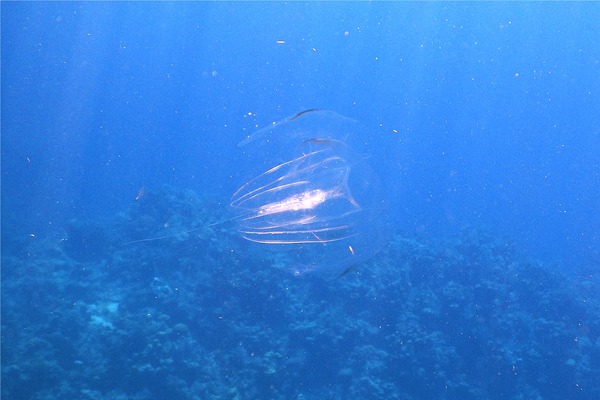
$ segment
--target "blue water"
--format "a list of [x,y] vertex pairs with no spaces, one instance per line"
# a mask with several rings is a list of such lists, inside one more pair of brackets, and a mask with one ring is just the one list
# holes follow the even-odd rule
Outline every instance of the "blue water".
[[[596,3],[322,3],[2,2],[1,106],[2,122],[2,397],[14,399],[207,399],[482,399],[600,399],[600,43],[600,9]],[[303,143],[272,148],[267,153],[237,145],[257,131],[309,109],[330,110],[361,125],[345,156],[352,165],[365,162],[374,175],[355,175],[378,186],[377,194],[351,180],[344,198],[370,193],[369,219],[349,217],[353,237],[368,234],[369,241],[344,242],[344,249],[318,243],[342,265],[333,274],[296,273],[293,265],[309,257],[302,246],[252,243],[244,239],[229,201],[236,190],[259,173],[299,155]],[[341,213],[331,208],[314,216],[321,223]],[[346,139],[340,126],[332,123],[331,135]],[[364,242],[367,256],[349,262]]]

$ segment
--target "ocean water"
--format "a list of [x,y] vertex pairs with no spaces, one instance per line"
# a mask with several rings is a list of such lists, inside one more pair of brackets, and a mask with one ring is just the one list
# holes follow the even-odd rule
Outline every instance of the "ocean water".
[[2,289],[1,294],[2,398],[14,399],[600,399],[600,9],[596,3],[231,2],[1,2]]

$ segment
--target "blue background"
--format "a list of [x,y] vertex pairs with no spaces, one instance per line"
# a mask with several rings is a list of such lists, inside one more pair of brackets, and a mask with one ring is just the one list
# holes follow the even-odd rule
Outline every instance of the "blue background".
[[[600,391],[599,309],[596,289],[600,249],[600,7],[595,2],[340,3],[216,2],[2,2],[2,120],[3,394],[26,398],[68,398],[85,390],[86,398],[105,398],[128,392],[130,398],[194,398],[150,385],[171,378],[139,372],[149,361],[119,361],[122,354],[140,355],[144,338],[164,345],[161,357],[194,351],[156,332],[175,332],[207,348],[207,355],[249,344],[251,336],[264,356],[256,367],[253,349],[237,368],[234,354],[214,362],[228,379],[288,361],[289,370],[314,372],[299,388],[270,392],[277,385],[249,379],[228,385],[256,388],[241,398],[367,398],[391,398],[398,395],[382,382],[400,382],[392,370],[378,375],[380,390],[355,388],[359,367],[335,357],[354,353],[353,340],[369,343],[355,360],[362,366],[384,354],[395,355],[411,374],[398,388],[415,384],[409,398],[517,398],[512,389],[529,398],[594,398]],[[387,205],[381,216],[390,227],[389,242],[370,266],[334,282],[285,276],[237,249],[244,248],[228,229],[218,230],[209,244],[152,241],[144,247],[119,246],[125,242],[163,234],[152,223],[165,223],[152,212],[186,209],[176,192],[188,190],[210,200],[201,213],[172,224],[169,234],[228,218],[229,197],[248,178],[239,142],[261,128],[312,107],[327,109],[362,122],[371,162],[381,180]],[[287,334],[294,350],[300,323],[278,326],[284,313],[290,320],[303,315],[317,332],[361,332],[359,339],[324,339],[316,353],[302,357],[272,342]],[[527,353],[527,344],[561,324],[531,328],[542,321],[561,321],[565,315],[573,319],[572,330],[560,330],[570,343],[579,336],[582,356]],[[436,366],[453,359],[455,349],[470,368],[445,368],[449,380],[453,370],[467,383],[446,395],[441,370],[425,378],[427,351],[440,351],[429,360]],[[479,347],[459,340],[468,336],[506,344],[497,360],[477,361]],[[451,330],[452,321],[469,320],[487,300],[499,327],[468,325]],[[171,380],[173,386],[221,399],[227,391]],[[109,365],[104,388],[95,381],[99,368],[76,376],[73,365]],[[562,374],[564,366],[581,366],[593,383]],[[493,380],[516,369],[530,386]],[[394,353],[410,336],[424,341],[403,356]],[[564,342],[541,339],[535,344],[548,351],[569,348]],[[556,271],[580,280],[578,289],[562,288]],[[343,366],[320,375],[309,366],[329,364],[332,357]],[[121,385],[122,362],[142,374]],[[508,286],[488,286],[495,295],[468,292],[494,279]],[[41,337],[52,345],[45,356],[32,357]],[[53,359],[55,350],[57,363],[33,369],[37,359]],[[496,247],[479,229],[510,243]],[[58,382],[83,385],[61,395]],[[43,374],[60,366],[65,372],[52,379]],[[540,272],[522,259],[535,259],[546,268]],[[142,315],[168,315],[162,320],[135,320]],[[232,325],[219,329],[222,314],[231,317]],[[388,326],[399,326],[397,333],[373,333]],[[201,298],[171,299],[176,291]],[[169,374],[185,381],[187,374],[176,368]],[[56,337],[56,331],[70,339],[75,350]],[[282,293],[296,296],[278,308]],[[421,325],[404,316],[414,309]],[[300,378],[281,372],[287,384]],[[436,338],[453,338],[446,348]],[[57,323],[57,314],[72,321]],[[86,361],[79,352],[97,357]],[[360,321],[372,323],[371,332]]]
[[41,234],[75,216],[109,215],[131,203],[140,187],[151,188],[164,183],[222,196],[225,202],[242,180],[235,162],[240,155],[236,144],[255,129],[308,108],[326,108],[360,121],[375,130],[374,162],[391,198],[396,229],[428,235],[450,234],[467,225],[479,225],[511,236],[534,255],[552,261],[582,262],[597,248],[600,223],[600,49],[598,7],[592,3],[541,4],[395,3],[185,3],[89,3],[8,3],[3,6],[2,71],[2,144],[3,218],[10,218],[26,232]]

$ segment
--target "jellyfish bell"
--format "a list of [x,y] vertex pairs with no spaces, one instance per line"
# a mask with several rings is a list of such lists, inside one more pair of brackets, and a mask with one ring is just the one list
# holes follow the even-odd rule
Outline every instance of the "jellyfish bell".
[[[231,206],[240,236],[259,245],[266,251],[282,252],[288,260],[287,268],[295,274],[311,272],[327,275],[338,276],[371,257],[380,250],[383,237],[381,210],[382,198],[378,179],[368,164],[368,158],[364,148],[369,138],[362,136],[361,124],[330,111],[313,109],[302,112],[264,128],[242,141],[240,145],[248,159],[255,162],[254,175],[233,194]],[[264,171],[265,160],[278,163]]]

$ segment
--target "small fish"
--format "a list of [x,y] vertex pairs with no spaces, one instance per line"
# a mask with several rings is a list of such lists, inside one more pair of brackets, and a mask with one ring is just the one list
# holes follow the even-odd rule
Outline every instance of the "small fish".
[[336,279],[338,279],[344,276],[353,271],[359,267],[359,264],[353,264],[339,274]]
[[287,120],[286,122],[289,122],[299,118],[301,116],[311,112],[317,111],[321,110],[318,108],[314,108],[306,110],[298,113],[292,117]]

